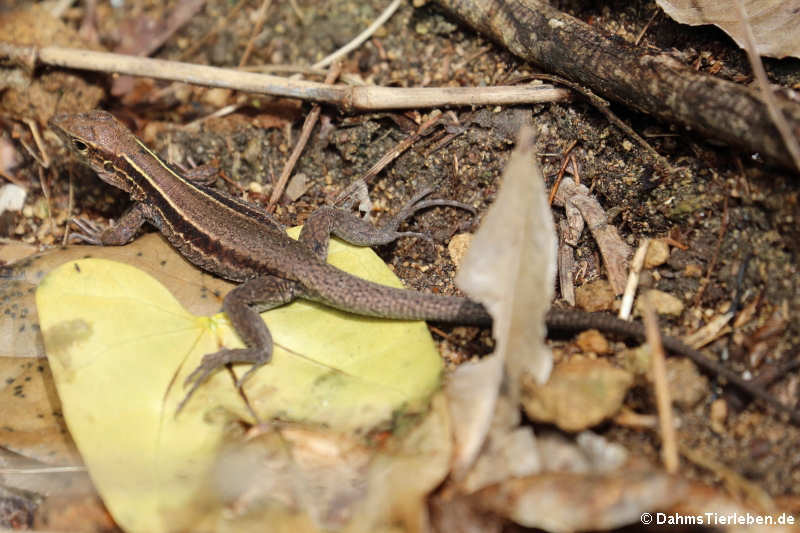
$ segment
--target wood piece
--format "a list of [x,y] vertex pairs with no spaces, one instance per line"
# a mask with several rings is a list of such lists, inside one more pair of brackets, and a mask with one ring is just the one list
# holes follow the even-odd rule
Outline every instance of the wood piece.
[[[668,55],[637,47],[618,38],[601,33],[579,20],[537,0],[436,0],[439,5],[477,30],[497,41],[515,54],[550,72],[587,86],[602,96],[665,120],[682,124],[704,135],[722,140],[751,152],[757,152],[767,159],[793,169],[793,163],[758,91],[721,79],[696,72]],[[800,136],[800,104],[779,97],[778,104],[795,136]]]

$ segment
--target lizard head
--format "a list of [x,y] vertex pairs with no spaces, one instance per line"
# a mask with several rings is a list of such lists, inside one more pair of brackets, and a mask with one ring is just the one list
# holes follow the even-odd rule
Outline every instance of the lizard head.
[[132,149],[137,149],[139,144],[130,130],[111,114],[105,111],[96,110],[86,113],[56,115],[49,122],[50,127],[63,141],[70,151],[91,168],[106,182],[129,193],[133,193],[133,186],[128,174],[123,170],[125,163],[124,155]]

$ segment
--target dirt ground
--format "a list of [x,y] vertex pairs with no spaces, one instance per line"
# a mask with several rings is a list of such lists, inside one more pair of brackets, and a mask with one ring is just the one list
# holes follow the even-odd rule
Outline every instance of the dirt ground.
[[[537,130],[540,159],[549,187],[560,167],[564,151],[572,141],[582,183],[589,185],[628,244],[635,247],[644,237],[668,237],[685,248],[673,247],[668,261],[644,276],[643,284],[673,294],[686,305],[681,317],[661,320],[662,328],[674,335],[690,334],[712,317],[726,310],[740,293],[742,306],[754,305],[754,318],[706,348],[706,353],[725,356],[731,368],[757,376],[769,374],[798,357],[800,323],[794,318],[800,310],[797,270],[799,244],[798,174],[765,165],[756,154],[743,153],[618,106],[611,107],[679,171],[672,175],[657,172],[649,156],[590,105],[577,98],[573,102],[505,108],[453,109],[447,131],[459,132],[448,144],[439,143],[445,132],[440,126],[376,177],[370,192],[379,216],[393,212],[422,187],[435,183],[438,196],[469,203],[478,209],[478,218],[455,209],[436,209],[420,214],[409,225],[409,230],[431,233],[437,246],[410,238],[377,250],[410,288],[453,294],[455,268],[447,252],[447,242],[456,233],[474,230],[494,197],[519,124],[530,120]],[[231,179],[249,191],[249,199],[264,203],[295,141],[308,105],[254,96],[234,115],[205,121],[202,128],[174,130],[164,124],[185,124],[217,110],[220,94],[207,89],[164,88],[169,84],[148,82],[120,96],[111,96],[107,79],[97,74],[78,74],[105,91],[102,106],[142,128],[142,136],[156,151],[178,161],[215,162]],[[443,14],[432,3],[417,9],[405,4],[374,37],[347,58],[342,71],[357,73],[367,82],[385,86],[496,85],[537,71]],[[680,442],[718,460],[796,510],[800,509],[800,429],[775,419],[760,407],[712,380],[703,401],[681,411]],[[424,112],[343,115],[326,108],[296,169],[309,179],[307,192],[294,202],[282,201],[275,214],[286,225],[300,224],[318,206],[326,202],[406,136]],[[297,12],[290,2],[274,2],[248,64],[310,64],[339,47],[369,24],[385,6],[385,0],[342,0],[318,2],[299,0]],[[51,144],[56,171],[45,175],[56,232],[52,231],[37,209],[0,220],[0,236],[41,244],[60,243],[69,204],[69,173],[74,177],[74,215],[104,223],[120,215],[128,199],[67,158]],[[712,27],[690,28],[671,21],[662,12],[652,21],[640,44],[666,51],[682,62],[741,83],[752,82],[746,57],[723,32]],[[632,42],[657,10],[654,2],[641,0],[620,6],[602,2],[555,2],[561,10]],[[252,2],[189,61],[229,66],[237,63],[248,40],[257,3]],[[221,19],[233,4],[211,0],[154,55],[174,60]],[[168,11],[173,3],[141,1],[113,12],[107,3],[98,7],[98,29],[102,44],[111,48],[124,20]],[[607,423],[597,431],[658,463],[658,441],[654,432]],[[585,231],[576,254],[581,265],[575,286],[605,277],[594,239]],[[765,61],[772,82],[791,88],[800,87],[800,60]],[[796,403],[800,392],[800,369],[782,372],[770,389],[779,400]],[[15,175],[32,185],[27,205],[41,206],[44,200],[36,162],[29,157]],[[710,425],[710,404],[719,397],[726,400],[730,414],[721,427]],[[640,412],[655,412],[650,393],[641,385],[627,403]],[[683,462],[683,473],[719,485],[720,474]],[[81,15],[77,9],[67,23],[77,28]],[[704,279],[713,259],[717,262],[705,286]],[[557,342],[568,351],[569,338]],[[565,215],[555,208],[556,221]],[[238,195],[232,185],[219,183]],[[223,102],[236,97],[223,93]]]

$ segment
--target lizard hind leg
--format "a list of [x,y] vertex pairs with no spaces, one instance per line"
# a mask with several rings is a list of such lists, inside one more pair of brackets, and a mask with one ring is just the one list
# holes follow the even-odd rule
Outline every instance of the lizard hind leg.
[[469,205],[454,201],[443,199],[421,200],[434,190],[428,187],[416,195],[393,217],[381,227],[377,227],[347,211],[329,206],[320,207],[312,213],[301,231],[299,241],[306,245],[319,259],[326,260],[330,235],[332,234],[351,244],[362,246],[375,246],[390,243],[402,237],[414,236],[422,238],[430,242],[430,238],[427,234],[416,232],[398,232],[399,225],[420,210],[436,206],[448,206],[468,210],[474,214],[475,210]]
[[178,406],[178,412],[202,383],[212,374],[221,368],[232,363],[250,363],[251,367],[237,380],[236,386],[241,387],[242,383],[257,369],[270,361],[273,350],[273,341],[269,330],[258,313],[288,303],[296,298],[300,292],[300,287],[296,282],[275,276],[262,276],[248,281],[237,287],[227,294],[223,302],[223,311],[247,348],[224,349],[204,355],[200,365],[186,378],[184,384],[189,390]]

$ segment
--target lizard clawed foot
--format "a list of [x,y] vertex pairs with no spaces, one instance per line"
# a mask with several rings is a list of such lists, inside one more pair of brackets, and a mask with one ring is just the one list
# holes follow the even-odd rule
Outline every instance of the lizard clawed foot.
[[269,358],[261,357],[262,353],[258,350],[259,359],[254,361],[254,350],[248,348],[224,349],[204,355],[200,365],[184,380],[184,387],[190,388],[177,406],[176,413],[180,412],[195,391],[215,372],[226,365],[239,362],[252,363],[251,367],[236,381],[236,387],[241,388],[245,380],[249,378],[253,372],[268,362]]
[[70,220],[80,229],[80,233],[70,232],[70,239],[75,239],[80,242],[84,242],[95,245],[102,245],[101,236],[104,230],[100,225],[87,219],[74,217]]
[[394,238],[405,237],[418,237],[424,239],[433,247],[433,240],[428,234],[417,232],[398,232],[397,229],[401,223],[414,215],[418,211],[432,207],[439,206],[444,206],[457,208],[466,210],[475,215],[477,212],[475,208],[469,205],[464,203],[446,199],[440,199],[424,200],[422,199],[431,194],[435,189],[431,187],[424,189],[415,195],[384,227],[384,229],[393,232]]

